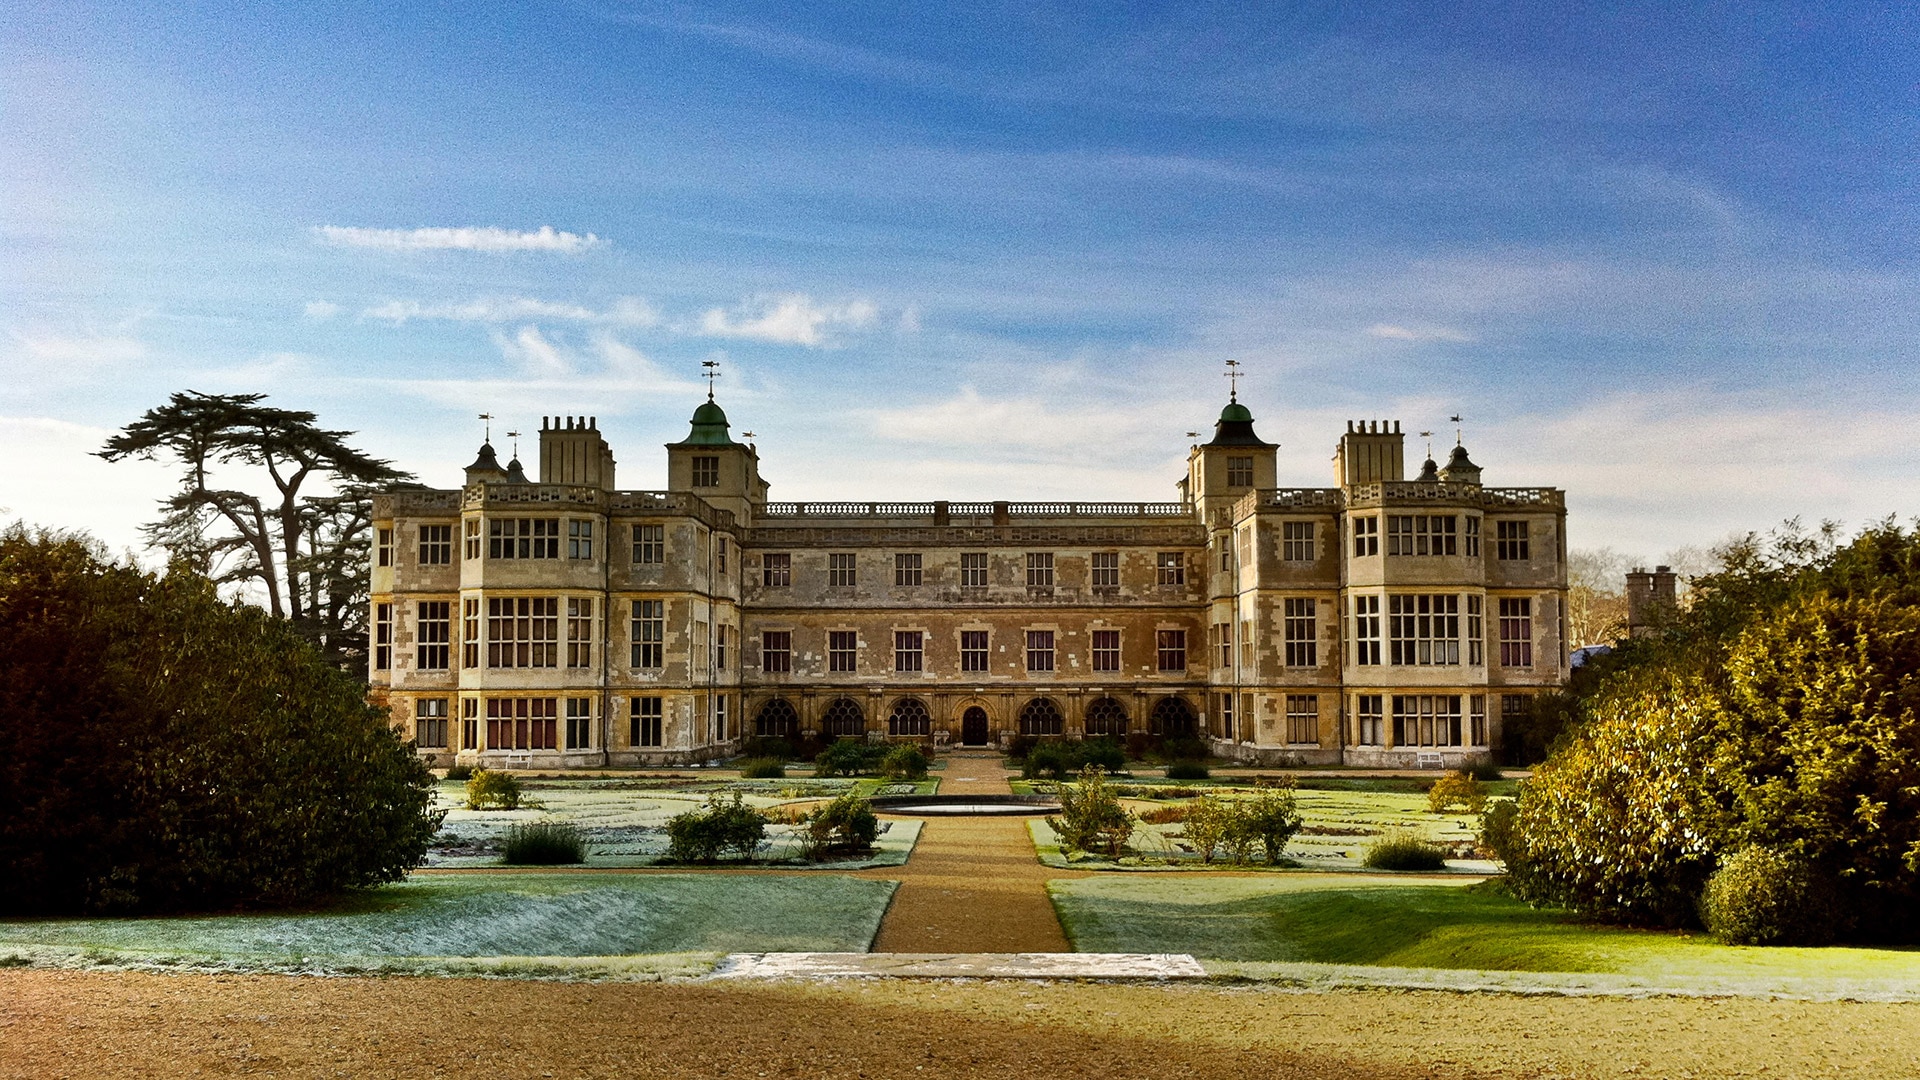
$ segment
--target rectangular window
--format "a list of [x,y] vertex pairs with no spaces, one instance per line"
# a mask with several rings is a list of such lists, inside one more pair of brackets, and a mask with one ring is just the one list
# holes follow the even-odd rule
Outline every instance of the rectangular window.
[[594,617],[594,600],[590,598],[571,598],[567,598],[568,635],[567,650],[568,648],[567,668],[587,668],[593,665]]
[[557,743],[557,698],[488,698],[486,702],[488,724],[487,749],[492,750],[555,750]]
[[1054,557],[1052,553],[1027,553],[1026,558],[1026,583],[1029,588],[1040,589],[1050,589],[1054,587]]
[[443,749],[447,747],[449,703],[447,698],[421,698],[415,700],[415,741],[417,746],[424,749]]
[[1381,695],[1358,695],[1356,701],[1356,740],[1359,745],[1376,746],[1383,745],[1384,731],[1383,699]]
[[463,618],[463,667],[472,669],[479,666],[481,638],[480,602],[476,597],[462,600]]
[[1026,664],[1028,672],[1051,672],[1055,670],[1054,632],[1049,630],[1028,630],[1026,634]]
[[1288,521],[1282,523],[1282,560],[1290,562],[1311,562],[1316,558],[1315,543],[1315,522]]
[[585,750],[591,747],[591,712],[592,702],[590,698],[576,697],[567,699],[565,739],[566,750]]
[[1522,694],[1502,694],[1501,699],[1501,713],[1504,731],[1518,730],[1519,726],[1525,722],[1530,706],[1529,696]]
[[656,524],[639,524],[632,527],[632,563],[640,565],[655,565],[664,563],[664,525]]
[[418,530],[417,562],[421,565],[450,565],[452,549],[452,527],[448,525],[422,525]]
[[1296,745],[1317,744],[1319,740],[1318,695],[1290,695],[1285,696],[1287,743]]
[[922,555],[917,553],[896,553],[895,558],[895,587],[917,587],[922,585],[923,574]]
[[1096,672],[1121,672],[1121,632],[1117,630],[1093,630],[1091,634],[1091,658],[1092,670]]
[[1466,516],[1464,530],[1464,554],[1469,557],[1479,557],[1481,553],[1481,518],[1477,516]]
[[468,561],[475,561],[481,558],[481,521],[477,518],[463,521],[464,541],[464,559]]
[[1181,629],[1161,629],[1156,632],[1157,669],[1162,672],[1184,672],[1187,668],[1186,631]]
[[393,529],[389,527],[377,528],[377,565],[381,567],[392,567],[393,545]]
[[1380,598],[1376,596],[1357,596],[1353,597],[1353,627],[1355,646],[1355,666],[1375,666],[1381,663],[1381,640]]
[[637,669],[659,669],[663,667],[665,600],[638,600],[633,603],[631,621],[631,651],[630,666]]
[[790,631],[763,631],[761,649],[761,668],[763,672],[773,674],[785,674],[791,672],[791,641],[792,635]]
[[828,586],[849,587],[856,585],[856,556],[852,553],[835,553],[829,555],[828,574]]
[[772,553],[762,555],[763,587],[791,587],[791,555],[786,553]]
[[1218,709],[1221,719],[1222,737],[1228,740],[1234,739],[1234,696],[1230,693],[1221,693],[1217,695]]
[[1230,546],[1223,538],[1219,553],[1219,572],[1226,573],[1231,571],[1233,554]]
[[488,668],[556,667],[558,662],[559,640],[559,600],[555,597],[521,597],[517,598],[488,598],[487,634]]
[[592,520],[568,519],[568,558],[574,560],[589,560],[593,558],[593,524]]
[[924,637],[921,631],[894,631],[895,672],[919,672],[924,670]]
[[1284,663],[1289,667],[1318,667],[1317,644],[1318,640],[1316,599],[1310,598],[1284,598],[1283,611]]
[[1470,696],[1469,712],[1470,744],[1476,746],[1488,746],[1487,733],[1486,698],[1483,694]]
[[715,740],[724,741],[728,738],[728,696],[723,694],[715,696],[713,704],[713,728]]
[[1529,523],[1525,521],[1497,521],[1496,526],[1497,533],[1496,548],[1496,557],[1502,561],[1530,561],[1530,552]]
[[1390,664],[1404,666],[1458,665],[1460,661],[1459,648],[1459,596],[1452,594],[1397,594],[1389,597],[1389,632]]
[[488,557],[492,559],[558,559],[560,551],[560,519],[555,518],[488,519],[489,537]]
[[479,699],[469,697],[462,699],[462,707],[461,748],[470,750],[479,748]]
[[723,671],[727,669],[728,625],[720,624],[715,626],[714,654],[714,671]]
[[1452,515],[1390,515],[1387,520],[1388,556],[1453,555],[1457,553],[1457,518]]
[[961,553],[960,560],[961,588],[986,588],[988,583],[987,553],[982,552],[976,553]]
[[1254,482],[1254,459],[1249,456],[1230,456],[1227,460],[1227,483],[1229,487],[1251,487]]
[[1498,600],[1501,666],[1513,668],[1533,667],[1531,599],[1527,598],[1502,598]]
[[1159,552],[1156,557],[1157,577],[1157,584],[1162,587],[1178,587],[1185,585],[1185,563],[1183,554],[1179,552]]
[[716,572],[723,574],[727,572],[728,552],[729,545],[728,538],[724,536],[715,537],[716,567]]
[[451,603],[447,601],[418,602],[416,609],[416,668],[420,670],[447,670],[450,660]]
[[713,488],[719,486],[719,458],[715,456],[693,456],[691,463],[691,486],[695,488]]
[[1218,667],[1223,668],[1231,668],[1233,664],[1233,651],[1232,624],[1227,622],[1213,624],[1213,636],[1218,655]]
[[388,670],[391,666],[391,661],[393,634],[393,605],[389,603],[376,604],[375,623],[375,633],[374,666],[376,670]]
[[1352,518],[1355,558],[1377,555],[1379,550],[1379,522],[1377,517],[1372,515]]
[[1459,695],[1394,695],[1392,699],[1394,741],[1396,746],[1462,746],[1461,702]]
[[989,632],[982,630],[969,630],[960,632],[961,671],[966,672],[986,672],[989,668]]
[[829,668],[830,672],[854,672],[857,667],[857,633],[853,631],[830,631],[828,635],[828,646]]
[[1467,600],[1466,639],[1467,645],[1467,664],[1477,666],[1484,664],[1484,598],[1478,595],[1468,595]]
[[658,696],[631,697],[629,704],[629,717],[630,721],[629,742],[632,747],[659,747],[664,745],[663,734],[663,698]]
[[1095,588],[1117,588],[1120,583],[1119,556],[1118,552],[1093,552],[1091,556],[1091,585]]

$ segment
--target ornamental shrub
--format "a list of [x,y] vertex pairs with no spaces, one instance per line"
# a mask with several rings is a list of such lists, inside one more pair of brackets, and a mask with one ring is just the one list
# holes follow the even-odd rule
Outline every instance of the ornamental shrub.
[[508,864],[531,865],[563,865],[584,863],[588,849],[583,832],[574,824],[562,822],[515,824],[508,829],[503,846],[503,862]]
[[871,852],[879,831],[879,823],[869,800],[847,793],[817,808],[799,821],[803,850],[809,859],[819,860],[835,856],[861,856]]
[[1196,737],[1166,738],[1160,745],[1159,752],[1163,760],[1171,762],[1203,762],[1211,756],[1210,749],[1205,741]]
[[467,808],[471,810],[487,810],[491,809],[514,810],[520,807],[523,797],[523,789],[519,780],[509,773],[481,768],[474,772],[466,783]]
[[1261,852],[1268,866],[1279,865],[1288,842],[1299,832],[1303,823],[1297,809],[1292,780],[1280,784],[1262,784],[1251,796],[1233,802],[1234,815],[1227,840],[1228,848],[1238,861],[1246,862],[1255,848]]
[[1026,754],[1022,770],[1023,777],[1030,779],[1059,779],[1074,775],[1089,765],[1096,765],[1109,773],[1125,770],[1126,756],[1118,741],[1108,736],[1082,740],[1048,740],[1040,743]]
[[1171,780],[1201,780],[1208,779],[1210,775],[1209,769],[1198,761],[1180,760],[1168,765],[1165,770],[1165,776]]
[[474,771],[472,765],[458,764],[448,768],[445,774],[444,780],[459,782],[464,782],[470,779]]
[[765,840],[766,815],[745,803],[740,793],[734,793],[730,799],[715,795],[710,797],[704,806],[676,815],[667,822],[668,859],[675,862],[712,863],[729,854],[743,860],[753,858]]
[[781,762],[796,760],[796,751],[792,742],[782,737],[750,736],[742,740],[741,755],[746,758],[773,758]]
[[1395,832],[1377,841],[1367,849],[1362,863],[1369,868],[1396,871],[1426,872],[1443,870],[1445,866],[1444,853],[1442,848],[1408,832]]
[[1059,837],[1062,847],[1068,850],[1095,851],[1116,857],[1125,849],[1133,831],[1135,819],[1124,807],[1105,780],[1105,773],[1099,766],[1089,765],[1082,770],[1076,783],[1060,784],[1061,814],[1045,819]]
[[366,687],[333,664],[288,623],[254,607],[221,602],[211,582],[180,564],[160,574],[113,561],[90,539],[12,526],[0,532],[0,868],[0,914],[148,913],[314,904],[348,889],[397,880],[422,861],[442,816],[432,809],[436,780],[390,726],[385,711],[367,704]]
[[1186,805],[1182,835],[1204,864],[1210,864],[1218,848],[1227,837],[1232,825],[1233,812],[1225,801],[1213,795],[1203,795]]
[[1485,789],[1478,779],[1463,771],[1453,771],[1435,781],[1428,793],[1429,810],[1441,814],[1459,811],[1478,814],[1482,811],[1486,802]]
[[1741,849],[1723,862],[1709,880],[1700,907],[1705,927],[1724,943],[1735,945],[1824,945],[1833,940],[1844,918],[1838,907],[1834,888],[1814,867],[1779,850],[1756,845]]
[[785,759],[776,757],[748,757],[740,760],[737,765],[740,777],[744,779],[784,778],[786,774],[785,767]]
[[1513,799],[1490,800],[1481,815],[1481,821],[1477,834],[1477,842],[1480,850],[1507,865],[1511,873],[1515,861],[1524,856],[1517,833],[1518,805]]
[[1027,757],[1041,742],[1037,736],[1025,734],[1016,734],[1007,739],[1005,754],[1008,761],[1014,763],[1024,762]]
[[887,744],[870,741],[862,737],[845,737],[837,739],[819,752],[814,759],[814,776],[819,777],[872,775],[878,772],[888,749]]
[[888,778],[898,780],[920,780],[927,776],[930,760],[918,745],[903,743],[894,746],[886,752],[881,764],[881,772]]

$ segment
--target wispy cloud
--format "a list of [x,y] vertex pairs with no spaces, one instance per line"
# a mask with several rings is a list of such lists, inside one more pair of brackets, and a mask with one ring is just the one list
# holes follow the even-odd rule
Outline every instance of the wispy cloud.
[[398,324],[413,320],[495,323],[538,319],[586,322],[635,327],[655,326],[660,320],[659,313],[642,298],[625,296],[603,311],[572,303],[556,302],[520,296],[479,297],[459,303],[428,304],[413,300],[394,300],[361,310],[362,318],[386,320]]
[[324,300],[314,300],[305,304],[303,313],[305,318],[315,321],[325,321],[337,315],[341,309],[339,304]]
[[829,343],[831,330],[862,328],[872,323],[878,314],[878,308],[870,301],[858,300],[836,306],[817,306],[808,296],[796,294],[756,299],[731,311],[717,308],[706,311],[698,325],[698,332],[709,336],[748,339],[817,347]]
[[592,232],[582,235],[545,226],[533,231],[517,231],[495,227],[434,227],[405,230],[324,225],[313,228],[316,239],[329,245],[366,248],[406,253],[439,250],[458,250],[491,253],[529,251],[575,254],[607,243]]
[[1474,336],[1463,331],[1445,326],[1425,325],[1412,326],[1383,323],[1369,327],[1365,332],[1368,336],[1388,340],[1411,342],[1440,342],[1463,343],[1476,341]]

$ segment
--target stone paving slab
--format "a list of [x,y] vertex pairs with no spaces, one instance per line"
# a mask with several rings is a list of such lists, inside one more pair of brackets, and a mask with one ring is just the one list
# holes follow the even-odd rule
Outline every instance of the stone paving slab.
[[1209,973],[1188,954],[1050,953],[799,953],[740,953],[728,955],[714,971],[712,978],[733,979],[933,978],[1154,980],[1207,978]]

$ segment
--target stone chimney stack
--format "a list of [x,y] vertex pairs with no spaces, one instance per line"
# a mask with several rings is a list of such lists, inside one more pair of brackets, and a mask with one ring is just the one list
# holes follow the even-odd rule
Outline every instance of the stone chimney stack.
[[1667,565],[1660,565],[1650,572],[1643,567],[1634,569],[1626,575],[1626,595],[1628,607],[1628,633],[1632,638],[1647,635],[1669,614],[1677,609],[1677,575]]
[[1340,441],[1335,458],[1335,476],[1337,485],[1344,488],[1352,485],[1404,480],[1404,438],[1399,421],[1364,420],[1349,422],[1347,432]]
[[539,474],[541,483],[576,485],[612,490],[615,486],[614,472],[615,464],[610,448],[597,429],[597,418],[588,416],[543,417],[540,438]]

